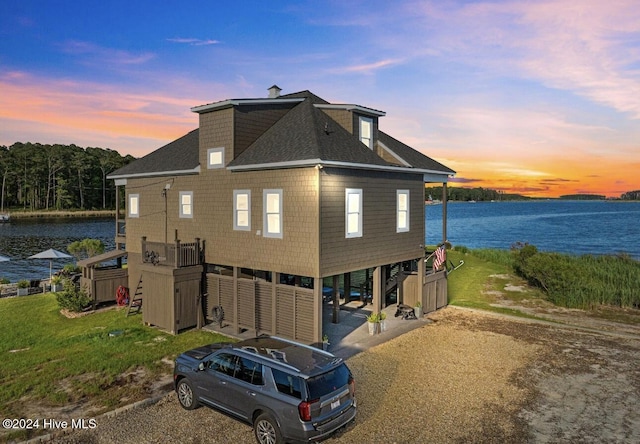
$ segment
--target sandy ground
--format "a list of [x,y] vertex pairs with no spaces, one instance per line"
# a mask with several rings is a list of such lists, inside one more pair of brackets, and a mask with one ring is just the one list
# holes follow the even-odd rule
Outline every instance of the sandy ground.
[[[433,322],[352,357],[347,361],[357,380],[358,415],[355,422],[325,443],[640,443],[640,365],[640,334],[635,327],[616,329],[613,323],[581,321],[578,327],[565,327],[543,322],[533,322],[449,307],[429,315]],[[55,443],[252,443],[253,439],[251,428],[208,408],[188,412],[180,408],[174,394],[170,394],[155,404],[96,418],[96,429],[74,432],[53,437]],[[583,318],[571,312],[559,310],[557,315],[564,319]]]

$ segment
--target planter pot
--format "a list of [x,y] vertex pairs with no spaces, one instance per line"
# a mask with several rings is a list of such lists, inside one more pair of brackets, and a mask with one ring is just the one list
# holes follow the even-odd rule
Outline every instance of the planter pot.
[[422,316],[422,307],[414,307],[414,313],[416,317],[416,318],[420,319]]
[[368,330],[370,335],[373,335],[377,333],[378,331],[378,325],[380,325],[376,322],[368,322]]
[[29,293],[29,289],[27,288],[17,288],[17,295],[20,296],[27,296]]
[[380,332],[383,332],[387,330],[386,321],[387,320],[381,320],[380,323]]
[[64,288],[63,284],[53,284],[51,287],[51,291],[54,292],[60,292],[64,290]]
[[327,351],[330,344],[328,342],[324,342],[322,343],[323,347],[323,350],[326,351]]

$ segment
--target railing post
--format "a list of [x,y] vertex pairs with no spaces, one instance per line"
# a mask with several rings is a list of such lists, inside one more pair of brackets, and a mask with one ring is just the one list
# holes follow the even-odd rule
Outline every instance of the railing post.
[[145,260],[146,254],[146,241],[147,237],[146,236],[142,236],[141,244],[141,248],[142,262],[146,261]]
[[194,263],[191,265],[200,265],[201,252],[200,239],[201,238],[195,238],[196,243],[195,248],[195,252]]
[[174,265],[177,269],[178,268],[182,266],[181,262],[182,262],[179,256],[181,256],[180,247],[180,240],[176,239],[175,244],[175,248],[174,257],[175,255],[174,261]]

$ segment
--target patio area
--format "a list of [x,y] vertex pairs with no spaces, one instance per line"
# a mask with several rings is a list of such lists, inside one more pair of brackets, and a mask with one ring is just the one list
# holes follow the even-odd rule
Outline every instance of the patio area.
[[371,313],[372,305],[368,304],[361,308],[362,304],[360,301],[354,301],[340,306],[339,317],[339,323],[333,323],[333,307],[331,303],[324,303],[323,308],[323,333],[327,335],[329,339],[328,351],[345,359],[367,349],[396,337],[414,329],[432,322],[424,316],[419,319],[403,320],[401,316],[396,317],[397,305],[390,305],[382,310],[386,315],[386,330],[373,335],[369,334],[367,316]]

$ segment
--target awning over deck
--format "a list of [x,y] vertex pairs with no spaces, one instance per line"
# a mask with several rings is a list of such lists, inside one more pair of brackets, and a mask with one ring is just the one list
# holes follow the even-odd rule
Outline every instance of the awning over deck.
[[78,267],[90,267],[95,266],[103,262],[119,258],[127,255],[127,251],[123,250],[114,250],[95,256],[77,262]]

